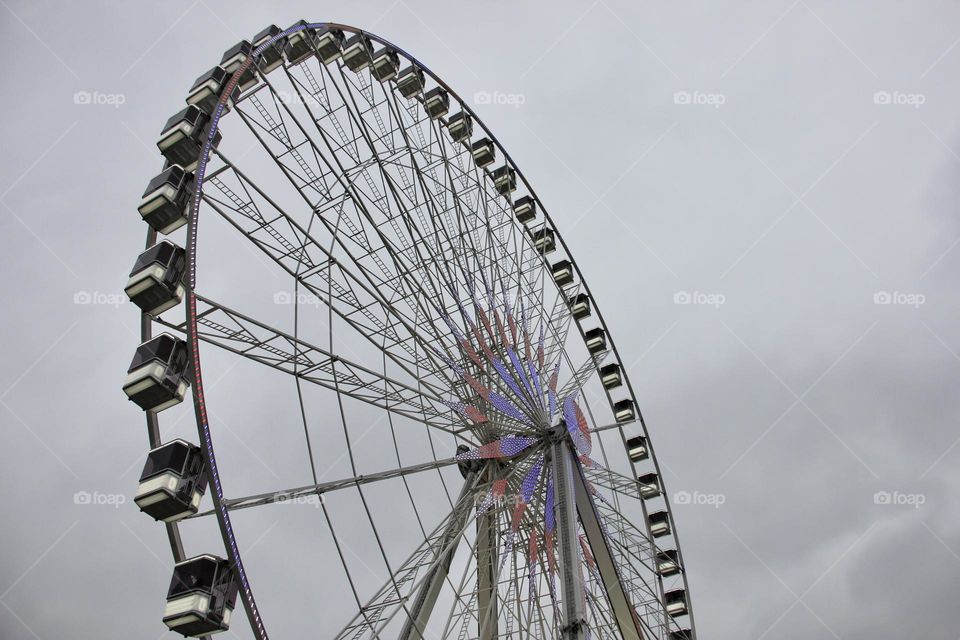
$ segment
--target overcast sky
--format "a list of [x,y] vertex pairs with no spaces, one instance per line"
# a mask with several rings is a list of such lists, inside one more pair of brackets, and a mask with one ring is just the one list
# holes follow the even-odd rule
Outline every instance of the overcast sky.
[[[285,2],[281,8],[247,1],[60,2],[0,0],[0,47],[6,99],[0,122],[0,243],[4,260],[0,410],[4,524],[0,529],[0,635],[5,638],[170,638],[159,619],[171,562],[163,531],[131,504],[146,445],[142,416],[119,389],[139,333],[136,309],[118,296],[146,231],[136,211],[141,191],[160,166],[154,140],[196,76],[218,62],[224,49],[272,23],[285,27],[301,18],[346,22],[379,34],[415,55],[464,96],[495,96],[474,106],[530,179],[580,264],[629,369],[672,493],[700,497],[675,507],[701,638],[957,638],[960,621],[960,470],[960,300],[952,284],[960,271],[960,4],[944,1],[663,2],[608,0],[577,2]],[[247,522],[242,545],[256,547],[256,588],[270,601],[289,591],[319,597],[325,560],[291,555],[323,527],[315,513]],[[236,434],[217,431],[227,467],[281,480],[288,442],[269,433]],[[280,384],[246,365],[227,370],[217,406],[222,415],[271,415],[246,388]],[[274,637],[304,637],[322,610],[306,596],[303,610],[274,603]],[[121,506],[75,504],[77,491],[124,497]],[[201,552],[214,531],[196,526],[188,551]],[[317,567],[291,578],[289,566]]]

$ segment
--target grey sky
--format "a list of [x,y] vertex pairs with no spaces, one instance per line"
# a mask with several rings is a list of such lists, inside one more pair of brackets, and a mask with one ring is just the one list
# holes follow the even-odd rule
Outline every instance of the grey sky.
[[[952,2],[686,2],[465,2],[263,3],[204,0],[155,3],[0,1],[0,46],[6,90],[0,162],[0,237],[4,258],[4,368],[0,375],[2,495],[7,521],[0,531],[0,633],[3,638],[166,638],[160,617],[171,561],[162,530],[130,503],[146,446],[142,415],[123,397],[119,387],[138,337],[133,305],[112,306],[145,236],[135,205],[160,163],[154,140],[196,76],[218,62],[224,49],[272,23],[285,27],[301,18],[340,21],[375,32],[420,58],[465,98],[484,91],[514,104],[473,105],[533,183],[585,274],[627,363],[673,494],[722,496],[722,506],[676,505],[700,634],[705,638],[957,638],[960,553],[958,386],[960,379],[960,300],[949,283],[960,269],[960,88],[960,6]],[[316,615],[321,630],[337,626],[318,602],[339,602],[324,584],[330,540],[309,506],[293,515],[238,516],[264,597],[273,600],[268,625],[276,637],[302,637]],[[234,434],[224,426],[243,415],[269,426],[274,416],[249,389],[254,382],[274,397],[290,397],[290,385],[212,354],[204,361],[224,382],[211,392],[230,495],[303,478],[285,465],[303,441],[269,428]],[[128,496],[122,507],[74,504],[78,490]],[[188,547],[195,553],[218,544],[212,525],[192,527]],[[75,104],[76,92],[96,93],[123,104]],[[924,504],[875,504],[877,491]],[[188,417],[173,432],[197,438]],[[92,294],[104,304],[75,304],[80,292]],[[390,509],[390,495],[374,495],[377,509]],[[373,548],[372,540],[356,540],[360,554]],[[316,553],[292,556],[312,540]],[[382,579],[373,568],[367,589]]]

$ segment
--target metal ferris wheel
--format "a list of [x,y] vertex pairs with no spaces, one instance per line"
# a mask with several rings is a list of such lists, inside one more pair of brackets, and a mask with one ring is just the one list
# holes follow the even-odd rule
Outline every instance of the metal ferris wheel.
[[[126,292],[142,310],[142,336],[123,386],[127,396],[145,411],[151,447],[135,500],[141,510],[165,524],[175,562],[162,622],[179,634],[201,637],[230,628],[238,594],[254,637],[266,639],[272,603],[284,598],[283,588],[246,570],[232,517],[236,512],[311,496],[320,498],[323,526],[335,547],[319,580],[338,579],[347,587],[339,604],[321,608],[333,631],[312,634],[348,638],[428,639],[569,638],[683,639],[696,637],[683,560],[659,467],[627,373],[579,268],[526,178],[471,108],[420,61],[373,34],[346,25],[300,22],[285,30],[272,26],[227,51],[219,64],[199,78],[186,96],[187,107],[167,121],[158,143],[165,169],[149,183],[139,210],[149,227],[145,249],[131,271]],[[276,406],[274,430],[299,434],[306,446],[285,454],[284,463],[303,465],[302,484],[238,496],[221,479],[201,361],[209,353],[249,361],[259,375],[294,386],[298,407]],[[162,441],[158,413],[179,403],[192,394],[199,442]],[[253,260],[282,276],[289,287],[265,310],[241,266]],[[188,558],[180,537],[203,518],[216,518],[224,548]],[[367,562],[387,577],[373,589],[355,573],[344,551],[361,531],[377,542]],[[348,463],[350,474],[331,477],[319,454],[334,448]],[[375,490],[393,494],[398,509],[384,514],[370,497]],[[442,508],[418,494],[415,482],[442,489]],[[227,234],[249,251],[223,252]],[[380,455],[369,457],[360,450],[372,438]],[[264,393],[258,403],[281,402]]]

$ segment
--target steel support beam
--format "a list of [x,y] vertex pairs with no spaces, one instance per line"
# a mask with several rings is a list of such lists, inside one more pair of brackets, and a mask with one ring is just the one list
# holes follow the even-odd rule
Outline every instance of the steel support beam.
[[576,476],[579,472],[574,467],[575,463],[565,439],[555,442],[552,447],[551,458],[553,478],[557,539],[561,581],[561,608],[562,616],[561,631],[563,640],[586,640],[588,633],[585,588],[579,549],[575,488]]
[[[498,630],[499,617],[497,577],[498,561],[498,544],[497,509],[493,508],[477,518],[477,541],[476,546],[477,566],[478,640],[497,640],[499,635]],[[492,466],[488,465],[488,475]]]
[[426,628],[443,585],[448,576],[450,567],[457,549],[461,532],[465,527],[473,506],[474,501],[470,499],[470,495],[474,490],[476,473],[472,471],[466,473],[463,488],[455,504],[459,510],[453,514],[448,523],[439,548],[440,557],[434,559],[433,567],[421,585],[417,594],[409,606],[407,619],[399,636],[399,640],[426,640]]
[[640,622],[623,586],[616,564],[601,524],[600,518],[591,496],[581,464],[574,462],[570,449],[564,446],[566,458],[570,459],[573,467],[572,477],[577,511],[593,555],[615,620],[621,636],[625,640],[644,640]]

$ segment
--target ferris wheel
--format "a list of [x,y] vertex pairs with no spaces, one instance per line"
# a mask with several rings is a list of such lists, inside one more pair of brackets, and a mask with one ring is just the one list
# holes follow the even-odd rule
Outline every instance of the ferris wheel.
[[[422,63],[384,39],[348,25],[300,22],[284,30],[273,26],[227,50],[219,64],[199,77],[186,96],[187,106],[165,123],[158,144],[165,166],[146,188],[139,210],[148,227],[145,250],[136,260],[125,290],[142,312],[142,333],[123,390],[145,413],[150,446],[135,501],[142,511],[165,525],[174,559],[162,622],[183,636],[202,637],[238,626],[237,596],[254,637],[267,639],[271,604],[285,597],[282,585],[247,571],[232,517],[241,509],[276,509],[275,504],[313,497],[321,504],[316,524],[334,544],[322,576],[303,576],[303,580],[338,580],[347,587],[336,606],[315,602],[330,630],[321,632],[305,618],[312,634],[339,638],[464,639],[528,638],[674,640],[696,638],[686,574],[663,478],[622,361],[578,266],[527,179],[469,105]],[[306,445],[284,454],[284,463],[304,469],[301,484],[238,496],[222,478],[210,416],[217,410],[205,393],[203,360],[216,355],[253,363],[257,375],[293,387],[296,407],[268,393],[256,396],[278,419],[269,428],[299,435]],[[162,440],[159,414],[192,396],[198,440]],[[387,577],[372,587],[345,558],[353,535],[376,540],[374,557],[364,559]],[[215,519],[224,546],[188,558],[181,536],[205,519]],[[286,286],[267,307],[243,268],[252,261],[279,274]],[[350,473],[331,477],[323,455],[334,449]],[[384,514],[370,496],[385,490],[397,507]],[[444,498],[426,501],[417,489],[429,484]],[[248,251],[223,251],[226,242],[242,243]],[[373,441],[377,456],[361,452]]]

